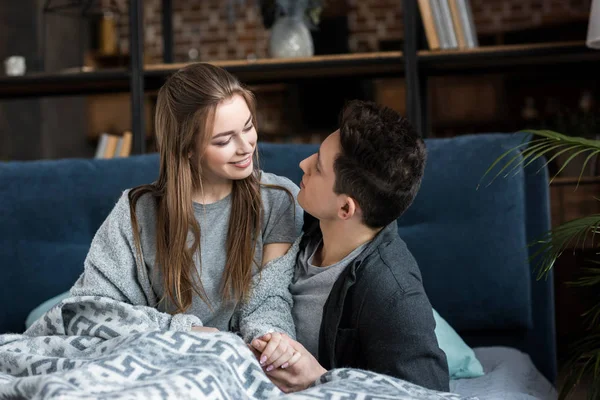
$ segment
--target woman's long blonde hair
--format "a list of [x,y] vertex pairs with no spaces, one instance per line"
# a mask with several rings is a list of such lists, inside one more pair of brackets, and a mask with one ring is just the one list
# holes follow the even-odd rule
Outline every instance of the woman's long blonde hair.
[[[162,275],[164,291],[163,301],[170,301],[173,313],[185,312],[191,306],[194,293],[211,306],[194,263],[194,256],[200,252],[200,227],[194,215],[192,192],[202,189],[200,159],[202,154],[190,157],[198,148],[205,149],[211,136],[217,106],[223,101],[239,94],[245,100],[252,116],[252,122],[256,128],[255,100],[253,94],[242,86],[236,78],[223,69],[209,64],[196,63],[179,70],[170,77],[159,91],[157,100],[155,122],[157,145],[160,158],[160,170],[157,182],[135,188],[129,192],[131,216],[138,261],[143,259],[136,210],[137,199],[149,192],[157,203],[156,247],[156,263]],[[261,231],[262,203],[260,190],[258,162],[255,151],[253,172],[245,179],[232,181],[231,209],[226,246],[227,256],[220,294],[224,301],[240,301],[246,297],[250,289],[256,244]],[[188,237],[190,233],[194,236],[192,245],[188,246]]]

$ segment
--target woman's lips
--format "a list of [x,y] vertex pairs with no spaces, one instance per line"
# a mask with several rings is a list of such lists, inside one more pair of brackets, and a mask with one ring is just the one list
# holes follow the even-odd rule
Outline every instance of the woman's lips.
[[244,159],[237,162],[236,162],[229,163],[236,167],[242,169],[246,168],[250,165],[252,160],[251,156],[248,156],[248,157]]

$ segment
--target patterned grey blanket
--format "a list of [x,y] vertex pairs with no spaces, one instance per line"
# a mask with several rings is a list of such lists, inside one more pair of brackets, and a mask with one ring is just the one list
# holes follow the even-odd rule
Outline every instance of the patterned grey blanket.
[[324,375],[311,387],[301,392],[285,395],[271,383],[242,339],[231,333],[203,333],[156,330],[156,324],[143,309],[105,298],[88,296],[67,299],[55,307],[23,334],[0,335],[0,399],[95,399],[99,398],[122,399],[268,399],[275,398],[296,399],[446,399],[459,400],[465,398],[455,394],[436,392],[384,375],[353,369],[341,369],[333,370]]

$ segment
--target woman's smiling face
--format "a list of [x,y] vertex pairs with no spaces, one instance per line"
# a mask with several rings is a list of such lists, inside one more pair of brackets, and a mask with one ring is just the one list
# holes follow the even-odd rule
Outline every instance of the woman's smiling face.
[[253,172],[253,156],[256,148],[257,134],[250,111],[243,97],[236,95],[220,103],[216,108],[213,127],[211,136],[201,158],[202,178],[204,183],[218,183],[228,180],[238,180],[247,178]]

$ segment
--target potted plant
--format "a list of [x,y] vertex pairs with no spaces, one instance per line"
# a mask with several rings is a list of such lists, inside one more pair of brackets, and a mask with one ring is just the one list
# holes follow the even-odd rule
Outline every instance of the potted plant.
[[[579,180],[590,163],[600,152],[600,140],[571,136],[547,130],[534,130],[525,132],[532,135],[531,140],[517,147],[521,152],[521,157],[514,157],[514,148],[505,153],[496,160],[484,174],[486,176],[499,165],[504,164],[500,170],[493,178],[494,179],[502,175],[508,176],[511,170],[521,165],[526,166],[538,158],[547,157],[550,164],[556,157],[565,156],[564,162],[552,179],[558,175],[575,159],[583,159],[579,175]],[[566,399],[583,377],[591,377],[591,386],[587,389],[589,399],[600,399],[600,394],[600,300],[582,316],[587,318],[588,331],[586,337],[573,346],[572,355],[564,367],[566,379],[560,391],[559,399]],[[533,257],[538,260],[538,279],[543,278],[552,268],[564,250],[576,248],[597,248],[600,237],[600,214],[594,214],[566,222],[554,228],[531,245],[538,245],[539,249]],[[600,250],[590,262],[592,267],[582,268],[583,275],[575,282],[569,282],[572,286],[598,287],[600,283]]]

